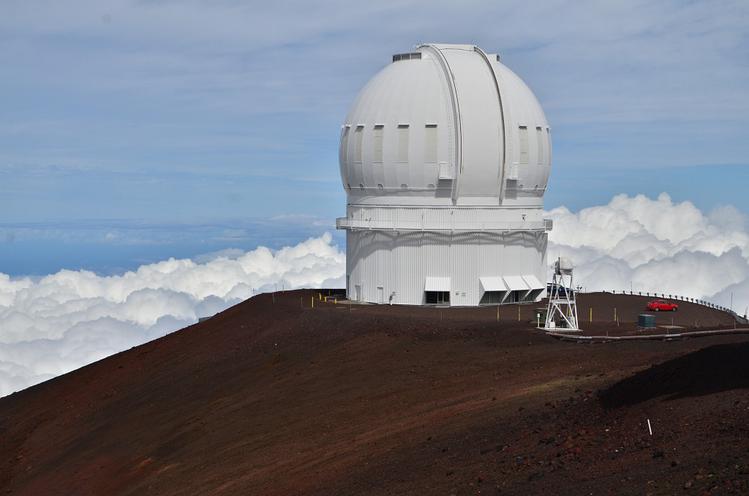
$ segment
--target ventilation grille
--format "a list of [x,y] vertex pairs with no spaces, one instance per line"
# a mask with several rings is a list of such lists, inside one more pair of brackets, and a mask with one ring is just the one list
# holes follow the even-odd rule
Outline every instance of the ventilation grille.
[[419,59],[423,58],[421,52],[414,52],[410,53],[406,53],[398,54],[393,55],[392,60],[394,62],[404,60]]

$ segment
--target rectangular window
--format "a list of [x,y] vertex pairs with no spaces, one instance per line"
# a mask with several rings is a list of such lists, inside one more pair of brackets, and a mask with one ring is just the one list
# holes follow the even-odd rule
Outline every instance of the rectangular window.
[[355,163],[362,163],[362,148],[363,132],[364,126],[360,125],[355,128]]
[[438,147],[437,124],[427,124],[425,128],[425,163],[437,163],[438,153]]
[[405,124],[401,124],[397,126],[398,134],[398,162],[408,162],[409,148],[409,125]]
[[341,142],[340,146],[339,159],[341,164],[345,164],[347,160],[348,144],[349,133],[350,127],[345,125],[342,131]]
[[519,126],[519,140],[520,144],[519,155],[519,164],[528,164],[528,131],[527,126]]
[[383,139],[384,125],[375,125],[374,129],[373,138],[374,149],[373,152],[373,163],[381,164],[383,160]]
[[536,127],[537,154],[537,163],[541,166],[544,162],[544,144],[545,138],[542,127]]
[[552,157],[551,156],[552,147],[551,146],[550,130],[547,126],[546,131],[546,148],[548,151],[548,155],[547,164],[551,164]]

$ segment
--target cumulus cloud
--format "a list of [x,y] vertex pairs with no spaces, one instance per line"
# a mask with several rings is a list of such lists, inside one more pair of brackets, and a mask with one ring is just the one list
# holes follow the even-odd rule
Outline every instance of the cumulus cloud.
[[201,257],[196,261],[188,259],[173,259],[142,266],[135,271],[108,277],[98,275],[92,272],[63,270],[39,279],[10,277],[0,273],[0,397],[194,323],[201,317],[214,314],[257,293],[281,288],[318,287],[341,287],[344,280],[345,256],[332,242],[332,235],[327,234],[275,252],[263,246],[248,252],[229,250]]
[[[190,259],[172,259],[147,265],[121,275],[106,277],[87,271],[64,270],[42,278],[13,278],[0,273],[0,397],[196,322],[199,317],[211,315],[260,292],[283,288],[344,287],[345,255],[333,243],[330,233],[275,251],[263,247],[247,252],[229,249]],[[732,207],[722,207],[706,214],[688,202],[675,203],[666,193],[656,197],[618,195],[609,204],[572,212],[563,206],[546,213],[555,221],[549,244],[549,262],[562,255],[574,261],[576,282],[589,290],[629,290],[655,292],[708,299],[725,306],[731,305],[741,314],[749,303],[749,236],[745,216]]]
[[614,197],[608,205],[586,208],[574,214],[563,206],[552,210],[546,214],[554,220],[554,229],[550,236],[549,259],[554,260],[558,256],[568,257],[575,262],[577,282],[588,290],[628,290],[674,294],[710,300],[727,307],[731,304],[730,295],[734,293],[734,309],[744,312],[740,302],[749,303],[749,234],[746,229],[746,217],[732,206],[721,207],[706,215],[689,202],[676,203],[665,193],[654,199],[641,195],[630,197],[622,194]]

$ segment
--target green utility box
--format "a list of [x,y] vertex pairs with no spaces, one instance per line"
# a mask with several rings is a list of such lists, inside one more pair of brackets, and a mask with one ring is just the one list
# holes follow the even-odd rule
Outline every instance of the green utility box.
[[640,314],[638,317],[638,327],[646,329],[655,328],[656,326],[655,316],[651,314]]

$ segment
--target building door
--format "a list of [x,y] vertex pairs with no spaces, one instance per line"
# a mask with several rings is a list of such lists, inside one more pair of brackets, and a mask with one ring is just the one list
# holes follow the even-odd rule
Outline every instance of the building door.
[[361,285],[355,285],[355,301],[361,301]]
[[450,291],[425,291],[425,298],[426,304],[444,305],[450,303]]
[[384,304],[384,290],[383,286],[378,286],[377,289],[377,300],[379,304]]

